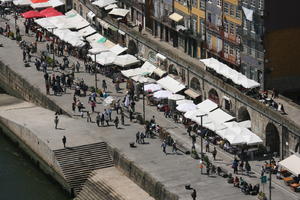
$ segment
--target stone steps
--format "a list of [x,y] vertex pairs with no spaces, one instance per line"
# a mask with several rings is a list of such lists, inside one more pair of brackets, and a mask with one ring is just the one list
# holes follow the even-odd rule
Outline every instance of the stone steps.
[[74,190],[75,196],[79,193],[81,189],[87,179],[93,170],[105,168],[114,166],[112,159],[108,153],[107,146],[105,142],[96,143],[69,148],[60,149],[54,151],[57,160],[62,170],[68,184]]

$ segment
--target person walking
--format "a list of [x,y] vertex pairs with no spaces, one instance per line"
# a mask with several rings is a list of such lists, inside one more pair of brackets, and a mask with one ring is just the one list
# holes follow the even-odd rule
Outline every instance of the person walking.
[[241,161],[239,165],[239,172],[240,170],[243,176],[244,165],[244,161]]
[[238,160],[235,158],[232,164],[232,167],[234,171],[234,174],[238,174]]
[[207,140],[205,140],[205,146],[206,152],[209,152],[209,141]]
[[76,68],[76,72],[79,73],[80,68],[80,64],[78,60],[75,66]]
[[96,123],[99,128],[100,126],[101,117],[99,113],[98,113],[96,117]]
[[140,138],[139,140],[140,136],[140,132],[138,131],[136,134],[136,143],[140,144],[138,143],[140,143]]
[[87,111],[87,122],[91,122],[91,118],[90,113],[91,112]]
[[107,113],[105,111],[104,116],[104,118],[106,122],[107,126],[111,126],[109,124],[109,117]]
[[248,161],[246,161],[245,167],[247,176],[249,176],[251,169],[251,167]]
[[95,111],[96,103],[93,99],[90,104],[91,105],[91,109],[94,114]]
[[163,152],[163,154],[164,152],[166,156],[167,155],[166,150],[167,145],[165,140],[164,140],[161,145]]
[[177,154],[177,145],[175,141],[174,141],[172,145],[172,152]]
[[187,131],[188,135],[191,137],[192,126],[190,126],[192,125],[188,126]]
[[116,116],[114,121],[116,129],[118,129],[119,121],[119,120],[118,116]]
[[217,151],[215,146],[214,149],[212,153],[214,161],[215,160],[216,160]]
[[105,80],[103,80],[102,83],[102,87],[104,92],[108,91],[107,90],[107,85]]
[[105,116],[105,114],[103,113],[101,113],[101,119],[100,117],[101,126],[104,126]]
[[196,200],[197,194],[195,189],[193,189],[193,192],[191,194],[192,199],[195,200]]
[[64,148],[66,148],[66,138],[67,137],[63,136],[62,141]]
[[121,122],[124,127],[125,124],[125,118],[123,110],[121,113]]
[[145,136],[145,135],[142,131],[140,134],[140,143],[143,144],[146,142],[144,140]]
[[55,128],[56,130],[59,122],[58,116],[56,114],[54,121],[55,125]]

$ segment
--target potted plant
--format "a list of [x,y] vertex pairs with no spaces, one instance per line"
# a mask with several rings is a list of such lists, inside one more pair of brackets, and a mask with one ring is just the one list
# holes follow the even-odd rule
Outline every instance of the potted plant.
[[261,200],[266,200],[267,199],[265,193],[261,191],[258,193],[258,199]]

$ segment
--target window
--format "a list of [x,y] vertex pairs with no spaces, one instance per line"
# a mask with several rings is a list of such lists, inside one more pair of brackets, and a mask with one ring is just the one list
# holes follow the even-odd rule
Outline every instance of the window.
[[264,8],[264,0],[258,0],[258,9],[262,11]]
[[258,83],[262,83],[262,71],[258,70],[257,73],[257,79]]
[[192,6],[196,8],[198,7],[198,0],[192,0]]
[[74,2],[73,9],[76,10],[77,10],[76,2],[75,4]]
[[229,4],[226,2],[224,2],[224,13],[229,14]]
[[234,5],[230,5],[230,15],[233,16],[234,16]]
[[245,18],[243,21],[243,29],[246,30],[247,30],[247,20]]
[[229,53],[230,55],[234,55],[234,49],[231,47],[229,47]]
[[250,22],[250,28],[251,32],[255,33],[254,24],[253,22]]
[[250,79],[254,79],[254,73],[255,71],[253,67],[251,67],[250,72]]
[[236,12],[236,18],[240,19],[241,17],[241,11],[237,9]]
[[81,3],[79,7],[79,12],[82,17],[83,14],[83,9]]
[[208,12],[207,14],[208,20],[211,24],[212,22],[212,18],[211,13]]
[[205,0],[200,0],[200,9],[205,10]]
[[225,22],[224,20],[224,32],[228,33],[228,22]]
[[227,43],[224,43],[224,53],[228,54],[229,52],[229,47]]
[[203,19],[200,19],[200,30],[202,38],[202,40],[205,40],[205,24]]
[[197,29],[197,18],[198,17],[192,19],[192,29],[193,33],[197,33],[198,32]]
[[221,8],[221,0],[217,0],[217,6],[220,6]]
[[251,2],[251,6],[254,7],[256,6],[256,2],[255,1],[257,0],[250,0]]
[[230,34],[233,34],[234,36],[234,24],[232,23],[230,23]]
[[225,110],[230,111],[230,101],[229,100],[224,98],[224,106]]

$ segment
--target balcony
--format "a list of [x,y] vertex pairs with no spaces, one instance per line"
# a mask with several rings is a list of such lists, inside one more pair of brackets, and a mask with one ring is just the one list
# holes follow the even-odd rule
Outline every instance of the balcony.
[[226,61],[234,65],[238,66],[240,65],[240,61],[239,58],[238,60],[236,56],[232,55],[229,54],[222,51],[222,53],[221,57]]
[[236,36],[226,32],[225,33],[222,29],[221,34],[222,38],[231,43],[236,45],[240,45],[241,43],[241,41],[240,36]]
[[220,34],[220,29],[221,31],[220,26],[218,26],[206,20],[205,22],[206,26],[206,28],[218,34]]

